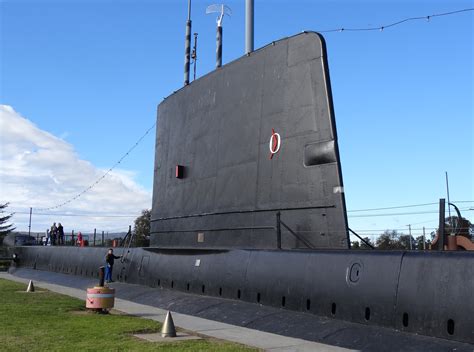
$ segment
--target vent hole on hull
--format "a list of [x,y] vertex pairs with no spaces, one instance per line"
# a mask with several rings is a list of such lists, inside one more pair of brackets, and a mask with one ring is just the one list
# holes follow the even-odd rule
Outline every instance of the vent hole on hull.
[[402,322],[404,327],[408,327],[409,322],[409,318],[408,313],[404,313],[403,316]]
[[455,323],[453,319],[449,319],[447,322],[447,331],[449,335],[453,335],[454,333]]
[[257,293],[257,302],[259,303],[261,299],[261,294],[259,293]]
[[174,288],[174,281],[171,281],[171,288]]
[[191,284],[187,283],[187,287],[186,288],[188,292],[190,289],[190,285]]
[[160,282],[161,283],[159,278],[157,281],[157,286],[160,286]]
[[284,296],[282,296],[281,305],[283,307],[285,307],[286,303],[286,297]]
[[311,303],[310,299],[307,299],[306,304],[306,310],[310,310],[311,304]]
[[240,299],[241,297],[241,292],[240,288],[237,292],[237,298]]
[[365,320],[368,321],[370,320],[370,313],[371,315],[370,309],[371,308],[367,307],[365,309]]
[[205,291],[205,285],[202,285],[202,293],[206,292]]
[[222,287],[220,287],[219,290],[219,296],[222,296]]
[[331,306],[331,311],[332,315],[335,315],[336,313],[336,303],[333,302]]

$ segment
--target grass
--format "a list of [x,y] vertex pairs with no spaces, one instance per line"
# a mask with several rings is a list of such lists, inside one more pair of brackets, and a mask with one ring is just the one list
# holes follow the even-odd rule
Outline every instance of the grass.
[[240,345],[213,339],[208,339],[170,343],[155,343],[141,340],[130,335],[136,333],[159,332],[162,325],[155,321],[126,315],[116,314],[101,315],[87,312],[84,307],[84,301],[37,288],[35,293],[25,293],[26,285],[6,280],[0,279],[0,350],[6,351],[153,351],[253,351],[253,349]]

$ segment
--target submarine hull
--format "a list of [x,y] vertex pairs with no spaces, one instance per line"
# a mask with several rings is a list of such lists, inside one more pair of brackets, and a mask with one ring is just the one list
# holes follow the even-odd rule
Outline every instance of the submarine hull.
[[[114,269],[114,280],[153,287],[161,287],[201,295],[220,297],[304,312],[363,324],[380,326],[419,334],[465,342],[474,343],[474,332],[472,294],[474,290],[474,253],[462,252],[358,251],[336,250],[244,250],[134,248],[128,252],[124,251],[125,259],[123,263],[117,260]],[[19,256],[19,266],[88,277],[98,277],[98,268],[104,265],[105,248],[16,247],[15,251]]]

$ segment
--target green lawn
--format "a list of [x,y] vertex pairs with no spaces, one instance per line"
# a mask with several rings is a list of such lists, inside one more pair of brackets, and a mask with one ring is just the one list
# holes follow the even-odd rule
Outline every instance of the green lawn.
[[254,350],[240,345],[209,339],[171,343],[152,343],[135,338],[130,334],[140,332],[155,332],[160,331],[161,324],[151,320],[126,315],[114,314],[103,315],[91,313],[85,310],[83,301],[37,288],[35,293],[25,293],[26,285],[6,280],[0,279],[0,351],[7,351],[144,351],[252,351]]

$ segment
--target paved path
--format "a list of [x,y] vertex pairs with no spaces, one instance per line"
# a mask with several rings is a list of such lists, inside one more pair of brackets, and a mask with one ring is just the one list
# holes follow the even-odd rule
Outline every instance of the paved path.
[[[305,351],[332,352],[355,351],[348,349],[275,334],[210,320],[188,315],[172,312],[174,322],[176,326],[185,330],[191,331],[201,335],[234,342],[268,351]],[[156,307],[136,303],[127,300],[116,298],[115,303],[115,309],[125,313],[145,318],[163,322],[167,311]],[[55,292],[77,298],[85,301],[86,295],[85,291],[65,286],[38,281],[34,281],[35,286]],[[6,273],[0,273],[0,278],[27,284],[29,280]]]

